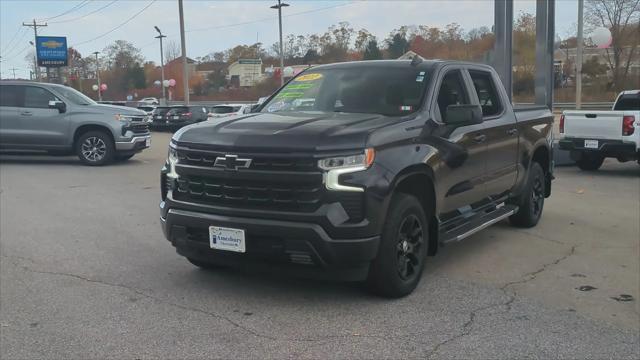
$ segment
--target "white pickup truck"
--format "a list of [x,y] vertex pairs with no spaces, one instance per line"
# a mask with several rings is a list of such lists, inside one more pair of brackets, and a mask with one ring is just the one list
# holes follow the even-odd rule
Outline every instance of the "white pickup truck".
[[640,90],[623,91],[618,96],[611,111],[564,111],[560,119],[560,127],[561,139],[559,143],[560,149],[569,151],[572,158],[582,170],[593,171],[599,169],[605,158],[610,157],[616,158],[621,162],[637,160],[640,165]]

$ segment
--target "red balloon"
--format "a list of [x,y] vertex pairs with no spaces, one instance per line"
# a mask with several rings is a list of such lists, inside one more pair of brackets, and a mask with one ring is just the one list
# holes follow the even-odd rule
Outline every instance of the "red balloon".
[[100,86],[101,91],[106,91],[108,88],[107,84],[103,84],[105,83],[101,84],[101,88]]

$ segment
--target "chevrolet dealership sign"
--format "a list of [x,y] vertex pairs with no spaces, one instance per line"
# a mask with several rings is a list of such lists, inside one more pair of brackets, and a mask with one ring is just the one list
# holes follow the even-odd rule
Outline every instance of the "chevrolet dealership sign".
[[36,43],[37,61],[39,66],[50,67],[60,67],[68,65],[67,54],[67,41],[65,37],[40,36],[36,38],[37,44]]

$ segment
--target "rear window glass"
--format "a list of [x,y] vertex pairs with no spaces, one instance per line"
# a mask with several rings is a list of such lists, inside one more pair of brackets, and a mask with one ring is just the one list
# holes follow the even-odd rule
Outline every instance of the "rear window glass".
[[228,106],[216,106],[211,109],[211,111],[212,113],[217,114],[223,114],[236,112],[240,110],[240,107]]
[[155,114],[163,115],[167,113],[170,109],[169,107],[158,107],[152,112]]
[[168,112],[171,114],[180,114],[190,112],[188,107],[178,107],[174,108],[170,108],[172,109]]
[[640,110],[640,93],[635,95],[624,95],[619,98],[615,105],[614,110],[621,111],[636,110]]

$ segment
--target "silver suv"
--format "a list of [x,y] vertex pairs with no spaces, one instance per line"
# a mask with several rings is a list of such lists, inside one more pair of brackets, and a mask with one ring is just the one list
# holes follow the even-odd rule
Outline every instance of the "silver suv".
[[129,159],[135,154],[150,146],[151,139],[145,113],[140,110],[125,107],[99,104],[71,87],[61,85],[17,80],[0,82],[0,148],[20,150],[43,150],[53,154],[66,154],[75,152],[84,164],[96,166]]

